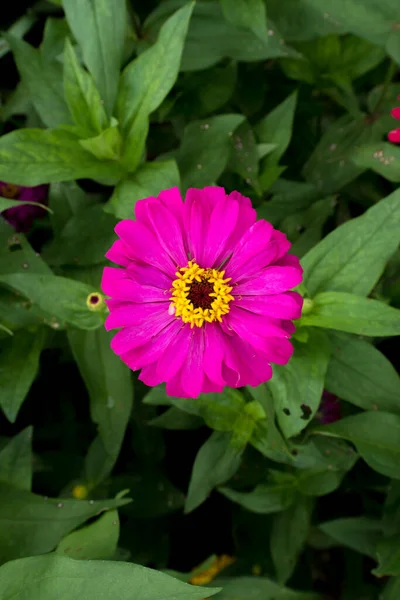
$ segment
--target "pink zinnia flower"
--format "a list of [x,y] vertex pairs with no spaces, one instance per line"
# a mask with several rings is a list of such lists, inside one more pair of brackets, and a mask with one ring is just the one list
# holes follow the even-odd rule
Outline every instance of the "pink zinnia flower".
[[324,390],[322,396],[321,401],[316,417],[318,421],[323,424],[327,424],[335,422],[341,419],[341,408],[339,399],[333,394]]
[[291,320],[301,317],[302,297],[289,290],[301,282],[302,272],[298,258],[287,254],[290,244],[285,235],[263,220],[256,221],[256,214],[249,199],[236,192],[227,195],[222,187],[207,187],[203,189],[189,189],[184,203],[177,187],[135,203],[136,220],[123,220],[114,228],[119,237],[106,256],[124,268],[105,267],[101,288],[111,299],[106,301],[111,312],[106,321],[106,329],[121,328],[112,340],[111,347],[132,370],[142,369],[139,379],[151,387],[166,381],[167,395],[196,398],[200,393],[222,391],[223,387],[257,386],[272,377],[271,363],[286,364],[294,351],[288,339],[295,329]]
[[[28,232],[36,218],[41,218],[47,213],[41,206],[27,205],[17,205],[2,212],[3,218],[18,232],[24,233]],[[0,181],[0,196],[8,199],[32,202],[43,204],[47,203],[48,185],[41,185],[34,187],[24,187]]]
[[[389,141],[393,143],[398,144],[400,143],[400,128],[398,128],[393,130],[388,133],[388,137]],[[397,108],[392,109],[391,114],[395,119],[400,120],[400,107],[395,107]],[[400,95],[399,98],[400,100]]]

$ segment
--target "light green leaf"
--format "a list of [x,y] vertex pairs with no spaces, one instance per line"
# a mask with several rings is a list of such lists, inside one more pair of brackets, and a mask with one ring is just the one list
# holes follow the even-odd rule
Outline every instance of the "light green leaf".
[[64,536],[83,523],[103,511],[130,503],[126,499],[90,501],[55,499],[49,499],[0,483],[0,563],[22,557],[42,554],[52,551]]
[[54,61],[52,62],[45,60],[39,49],[34,48],[24,41],[8,34],[7,39],[13,52],[22,81],[26,86],[31,100],[41,119],[46,126],[51,127],[56,127],[63,124],[70,124],[71,120],[67,105],[64,99],[60,65]]
[[126,179],[121,180],[115,189],[110,201],[105,206],[106,211],[114,214],[118,219],[128,219],[134,217],[134,208],[136,201],[151,196],[157,196],[162,190],[171,188],[179,185],[179,173],[175,160],[159,161],[149,162],[139,167],[137,171]]
[[312,297],[317,293],[330,290],[347,292],[367,296],[381,275],[389,258],[393,255],[400,241],[400,191],[396,191],[368,210],[364,215],[343,224],[328,235],[302,259],[302,265],[304,269],[304,284]]
[[241,27],[246,29],[250,29],[254,34],[262,40],[268,41],[268,34],[266,8],[263,0],[221,0],[221,5],[225,18],[237,27]]
[[31,444],[32,444],[33,427],[28,427],[10,439],[6,446],[1,449],[0,454],[0,481],[16,488],[23,490],[30,491],[32,483],[33,460]]
[[82,208],[70,218],[59,233],[42,252],[42,258],[52,265],[66,265],[85,266],[104,263],[105,259],[105,254],[116,238],[114,230],[117,220],[113,217],[105,213],[102,205],[96,204],[86,208]]
[[288,147],[292,133],[294,116],[297,100],[297,94],[295,91],[259,122],[255,129],[256,134],[260,142],[277,144],[277,148],[266,157],[263,162],[263,171],[272,166],[277,165],[280,159]]
[[98,430],[98,436],[93,443],[86,458],[86,477],[90,486],[94,486],[109,475],[118,457],[132,408],[133,390],[130,370],[113,352],[110,347],[111,334],[102,327],[94,331],[88,332],[73,330],[68,331],[68,337],[75,358],[89,393],[91,415],[93,422],[97,424]]
[[64,53],[64,87],[65,97],[71,114],[82,136],[89,137],[98,134],[108,126],[107,116],[98,91],[90,73],[86,72],[79,63],[72,45],[69,39],[66,39]]
[[57,237],[74,214],[80,210],[87,208],[90,202],[89,197],[73,180],[69,182],[55,182],[50,186],[49,195],[49,204],[53,212],[51,219],[53,230]]
[[53,211],[46,206],[38,202],[26,201],[11,200],[7,198],[4,198],[0,196],[0,213],[10,208],[15,208],[16,206],[23,205],[32,205],[38,207],[40,207],[47,211],[51,213]]
[[295,501],[296,493],[296,483],[294,478],[288,477],[287,480],[280,481],[273,484],[260,484],[255,487],[253,491],[249,492],[241,492],[225,487],[220,488],[217,490],[230,500],[239,504],[248,510],[260,514],[267,514],[276,513],[285,510]]
[[376,545],[382,535],[382,527],[379,521],[370,519],[363,517],[358,517],[354,518],[348,518],[338,519],[320,524],[318,528],[341,544],[358,552],[374,558],[376,557]]
[[185,504],[185,513],[190,512],[199,506],[205,500],[212,489],[224,483],[234,475],[240,464],[244,448],[232,444],[231,434],[223,432],[214,432],[203,445],[200,449],[196,457],[193,467],[188,493]]
[[229,164],[229,168],[240,175],[246,182],[254,188],[258,195],[261,195],[261,189],[258,182],[259,160],[259,154],[255,139],[254,133],[247,121],[241,124],[236,130],[234,136],[231,137],[232,150]]
[[111,3],[107,0],[63,0],[62,4],[70,27],[81,48],[84,61],[93,77],[101,97],[104,101],[104,105],[108,117],[112,116],[116,97],[120,70],[125,41],[127,17],[125,0],[115,0]]
[[277,515],[273,521],[270,542],[270,548],[272,557],[279,582],[284,584],[291,576],[296,566],[297,561],[305,545],[309,533],[313,502],[311,499],[299,496],[294,504],[285,511]]
[[56,550],[56,554],[79,560],[103,560],[113,558],[117,548],[120,529],[119,519],[117,510],[109,510],[98,518],[95,522],[70,533],[59,543]]
[[235,130],[244,121],[244,116],[233,114],[215,116],[203,121],[193,121],[186,126],[181,145],[177,154],[177,160],[182,180],[182,186],[185,191],[190,187],[203,187],[215,183],[227,165],[231,149],[231,143],[230,138]]
[[149,425],[169,430],[186,430],[197,429],[205,424],[201,418],[186,412],[175,407],[171,407],[160,415],[149,421]]
[[360,455],[369,465],[373,469],[382,474],[395,479],[400,479],[400,417],[391,413],[384,412],[368,411],[344,418],[334,423],[316,428],[313,433],[342,438],[351,441],[356,447]]
[[15,332],[13,336],[5,340],[2,340],[0,358],[0,386],[1,390],[0,399],[0,406],[8,420],[12,422],[16,420],[19,410],[36,376],[38,369],[40,355],[44,345],[46,337],[45,328],[42,327],[33,332],[22,330]]
[[308,4],[307,0],[303,1],[295,0],[285,0],[284,4],[279,0],[268,0],[268,14],[276,24],[279,30],[285,38],[290,41],[304,41],[320,36],[326,36],[331,33],[347,33],[346,27],[342,26],[325,11],[322,13],[319,6],[315,8]]
[[379,564],[378,567],[373,570],[373,574],[378,577],[387,576],[393,576],[400,575],[400,549],[399,538],[398,534],[382,540],[377,544],[376,552]]
[[284,366],[274,365],[274,375],[267,385],[271,391],[280,428],[286,437],[291,437],[297,435],[308,425],[309,421],[316,412],[319,406],[324,386],[324,381],[330,355],[330,346],[328,338],[324,332],[310,331],[310,338],[307,344],[300,343],[295,341],[295,352],[289,363]]
[[130,171],[135,171],[143,152],[148,129],[148,123],[149,115],[158,107],[168,94],[176,80],[179,70],[183,46],[194,3],[190,2],[174,14],[162,27],[157,42],[128,65],[122,73],[117,102],[117,116],[120,123],[125,142],[123,160]]
[[[7,33],[12,35],[15,39],[22,39],[36,21],[37,17],[33,12],[25,14],[12,24],[7,31]],[[0,59],[9,52],[10,48],[8,42],[4,38],[0,38]]]
[[332,333],[330,337],[332,345],[332,352],[326,377],[325,386],[328,391],[343,399],[367,410],[381,410],[396,413],[400,412],[399,394],[400,386],[400,378],[393,366],[385,356],[371,344],[363,340],[343,334]]
[[118,180],[122,175],[122,167],[114,161],[99,161],[91,154],[83,149],[75,136],[63,130],[20,129],[0,137],[0,179],[24,186],[32,186],[52,182],[73,180],[83,178],[90,178],[108,182]]
[[74,280],[58,276],[21,273],[13,273],[6,275],[0,275],[0,282],[16,290],[24,295],[48,315],[49,320],[58,319],[81,329],[95,329],[101,326],[103,322],[102,313],[90,311],[86,303],[88,295],[95,291],[90,286]]
[[377,300],[366,298],[343,292],[322,292],[315,296],[310,314],[304,315],[301,320],[302,326],[309,326],[320,327],[369,336],[391,336],[400,334],[400,310],[389,306]]
[[45,24],[42,41],[40,45],[40,50],[45,61],[50,61],[57,60],[63,55],[66,39],[70,34],[70,30],[66,21],[64,18],[51,17],[47,17]]
[[222,577],[213,580],[213,584],[221,586],[222,590],[219,595],[219,600],[320,600],[320,595],[309,592],[298,592],[284,587],[271,580],[264,577],[257,577],[244,576],[240,577],[234,577],[230,578]]
[[396,183],[400,181],[400,148],[391,143],[379,141],[375,143],[364,144],[354,149],[351,155],[351,159],[358,168],[371,169],[391,181]]
[[118,122],[116,122],[96,136],[88,139],[79,140],[80,145],[86,150],[94,155],[99,160],[117,160],[120,158],[123,141],[118,126]]

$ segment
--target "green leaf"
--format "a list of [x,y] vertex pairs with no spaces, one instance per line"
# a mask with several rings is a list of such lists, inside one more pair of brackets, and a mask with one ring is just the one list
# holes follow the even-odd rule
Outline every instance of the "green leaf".
[[83,178],[90,178],[105,181],[113,181],[119,179],[122,174],[122,167],[114,161],[99,161],[91,154],[81,147],[76,137],[64,130],[19,129],[0,137],[0,179],[24,186],[34,186],[45,183],[78,179]]
[[337,422],[314,429],[313,433],[342,438],[352,442],[361,456],[370,467],[379,473],[395,479],[400,479],[400,417],[391,413],[368,411],[344,418]]
[[185,513],[190,512],[199,506],[207,497],[214,487],[216,487],[224,483],[234,475],[240,464],[244,448],[236,445],[232,445],[232,437],[229,433],[221,432],[214,432],[203,445],[200,449],[196,457],[193,467],[188,493],[185,504]]
[[343,292],[323,292],[316,295],[313,301],[311,313],[303,316],[300,323],[304,326],[320,327],[369,336],[391,336],[400,334],[400,310],[389,306],[377,300],[366,298]]
[[117,104],[117,116],[120,123],[125,142],[123,160],[130,171],[135,171],[143,152],[149,124],[149,115],[158,107],[168,94],[175,82],[178,74],[184,42],[194,3],[190,2],[174,14],[162,27],[156,43],[130,63],[123,71],[119,88]]
[[274,21],[284,37],[290,41],[304,41],[320,36],[324,36],[336,32],[345,33],[348,31],[335,20],[331,18],[328,12],[321,13],[319,6],[315,8],[306,1],[292,0],[285,0],[285,4],[282,4],[281,0],[269,0],[268,5],[268,14]]
[[117,510],[109,510],[98,518],[95,522],[68,534],[59,544],[56,550],[56,554],[79,560],[103,560],[113,558],[117,548],[120,529],[119,519]]
[[[73,181],[69,182],[55,182],[50,186],[49,195],[49,204],[53,212],[51,219],[52,226],[56,237],[60,234],[64,227],[72,216],[78,211],[88,207],[89,199],[85,192]],[[63,248],[64,252],[67,249]]]
[[246,29],[250,29],[254,34],[262,40],[268,41],[268,34],[266,8],[263,0],[221,0],[221,5],[225,18],[237,27],[241,27]]
[[112,500],[89,501],[54,499],[49,499],[0,483],[0,563],[22,557],[42,554],[52,551],[64,536],[89,519],[95,516],[101,511],[108,510],[129,503],[129,500],[122,499]]
[[341,544],[358,552],[374,558],[376,557],[376,545],[382,534],[381,523],[376,520],[369,519],[365,517],[358,517],[354,518],[348,518],[338,519],[320,524],[318,528]]
[[268,514],[275,513],[286,510],[295,500],[296,496],[296,484],[293,478],[288,476],[287,480],[283,480],[272,484],[260,484],[255,487],[253,491],[249,492],[241,492],[225,487],[219,488],[219,491],[230,500],[239,504],[248,510],[260,514]]
[[311,296],[324,291],[339,291],[348,292],[360,295],[368,295],[378,279],[382,274],[387,261],[394,253],[400,241],[400,191],[396,191],[371,208],[363,215],[340,226],[327,236],[302,259],[302,263],[304,270],[304,283]]
[[[142,600],[200,600],[204,595],[204,588],[189,585],[165,574],[139,565],[117,561],[78,561],[53,554],[45,556],[32,557],[8,563],[1,568],[0,589],[2,600],[11,600],[17,596],[22,600],[51,600],[71,597],[92,598],[96,597],[102,600],[129,600],[140,595]],[[210,597],[218,592],[218,588],[208,588],[207,593]]]
[[0,197],[0,213],[10,208],[15,208],[16,206],[23,205],[32,205],[38,207],[40,207],[45,210],[51,213],[53,211],[46,206],[40,203],[31,201],[21,201]]
[[279,582],[284,584],[291,576],[296,566],[297,561],[305,545],[309,533],[311,517],[313,506],[312,500],[304,497],[298,497],[295,503],[285,511],[277,515],[273,521],[270,542],[270,548],[272,557]]
[[86,72],[79,63],[72,45],[69,39],[66,39],[64,53],[64,87],[65,97],[71,114],[82,136],[89,137],[98,134],[107,127],[108,122],[106,113],[98,91],[90,73]]
[[231,143],[230,138],[235,130],[244,120],[243,115],[228,114],[215,116],[206,120],[190,122],[185,129],[181,145],[177,154],[177,160],[182,180],[182,187],[185,192],[190,187],[201,187],[214,184],[222,173],[228,162],[231,149]]
[[120,181],[115,189],[111,198],[105,206],[106,211],[114,214],[118,219],[126,219],[133,218],[134,214],[133,212],[136,201],[150,196],[157,196],[162,190],[171,188],[179,185],[179,173],[175,160],[159,161],[149,162],[139,167],[135,173],[127,178]]
[[71,34],[67,23],[64,18],[51,17],[47,17],[45,24],[42,41],[40,46],[40,50],[45,60],[57,60],[63,55],[66,38]]
[[[327,197],[313,203],[306,211],[297,213],[288,217],[281,223],[280,228],[283,232],[287,234],[289,239],[293,242],[290,253],[295,255],[301,257],[318,243],[323,236],[323,227],[328,218],[334,213],[337,202],[334,197]],[[299,229],[304,231],[299,234]]]
[[229,168],[240,175],[247,183],[253,187],[258,195],[261,195],[261,189],[258,182],[259,160],[259,154],[253,131],[247,121],[243,122],[236,130],[234,136],[231,137],[232,151],[229,164]]
[[63,0],[62,4],[70,27],[81,48],[84,61],[92,75],[104,104],[108,117],[112,116],[117,90],[120,70],[125,41],[126,26],[127,18],[125,0],[115,0],[111,3],[106,0]]
[[89,393],[91,414],[92,420],[98,425],[98,436],[91,447],[86,458],[86,474],[89,485],[94,486],[109,475],[118,457],[132,408],[133,390],[130,370],[110,348],[111,334],[102,327],[94,331],[88,332],[69,330],[68,337],[75,358]]
[[1,390],[0,399],[0,405],[5,415],[9,421],[15,422],[20,408],[36,376],[39,365],[39,358],[45,342],[46,336],[45,328],[42,327],[33,332],[29,332],[25,330],[20,330],[8,339],[2,340],[0,358],[0,386]]
[[395,600],[399,597],[400,589],[400,577],[391,577],[385,587],[381,596],[381,600]]
[[171,407],[163,413],[149,422],[149,425],[170,430],[187,430],[196,429],[203,426],[204,422],[201,418],[186,412],[175,407]]
[[28,427],[12,438],[11,438],[7,445],[0,450],[0,481],[16,488],[23,490],[30,491],[32,483],[33,460],[31,444],[32,444],[33,427]]
[[294,115],[296,108],[297,98],[297,94],[295,91],[273,110],[262,119],[255,128],[256,134],[261,143],[272,143],[277,145],[276,149],[267,156],[263,162],[263,171],[277,164],[289,145],[292,134]]
[[18,39],[12,35],[8,35],[7,39],[13,52],[21,78],[28,91],[31,100],[41,119],[46,126],[51,127],[56,127],[63,124],[70,124],[71,120],[67,105],[64,99],[60,65],[54,61],[50,62],[44,58],[39,49],[34,48],[22,39]]
[[119,129],[117,120],[114,123],[112,119],[112,125],[96,136],[83,140],[79,140],[80,145],[86,150],[94,155],[99,160],[119,160],[123,142]]
[[316,331],[310,331],[310,338],[307,344],[300,343],[295,341],[295,352],[289,363],[285,366],[275,365],[273,378],[267,384],[271,391],[280,428],[286,437],[292,437],[298,434],[308,425],[309,421],[316,412],[319,406],[324,386],[324,381],[330,355],[330,346],[329,341],[325,333]]
[[364,144],[354,149],[351,158],[355,165],[360,168],[367,169],[371,169],[391,181],[396,183],[400,181],[400,149],[394,145],[386,142],[379,141],[372,144]]
[[63,228],[42,253],[42,258],[52,265],[67,265],[84,266],[105,263],[105,254],[116,238],[114,231],[116,219],[104,212],[103,205],[96,204],[80,210],[69,219]]
[[95,291],[90,286],[74,280],[58,276],[21,273],[13,273],[6,275],[0,275],[0,282],[20,292],[47,314],[50,320],[59,319],[81,329],[95,329],[101,326],[103,322],[102,314],[98,312],[92,312],[86,304],[87,296]]
[[373,574],[378,577],[385,576],[393,576],[400,575],[400,555],[399,536],[396,534],[380,541],[377,546],[376,550],[379,566],[373,570]]
[[326,377],[325,386],[328,391],[347,401],[367,410],[381,410],[395,413],[400,411],[399,400],[400,378],[392,365],[386,357],[370,343],[360,339],[342,334],[330,334],[332,345],[332,352]]
[[[234,577],[230,578],[222,577],[213,580],[213,584],[222,586],[222,590],[219,594],[219,600],[315,600],[320,600],[320,595],[309,592],[298,592],[284,587],[271,580],[264,577],[257,577],[243,576],[241,577]],[[207,587],[207,594],[209,588]]]

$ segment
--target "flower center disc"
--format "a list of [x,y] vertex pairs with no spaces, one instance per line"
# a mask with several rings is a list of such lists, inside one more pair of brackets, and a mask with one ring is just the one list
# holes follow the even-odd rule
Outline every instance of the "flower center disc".
[[225,272],[214,269],[204,269],[192,261],[189,261],[187,267],[182,267],[176,274],[176,279],[172,282],[171,310],[171,314],[181,318],[184,323],[190,323],[192,328],[196,326],[200,327],[206,322],[222,321],[222,316],[230,312],[229,303],[235,298],[230,294],[232,287],[227,284],[231,278],[224,279]]

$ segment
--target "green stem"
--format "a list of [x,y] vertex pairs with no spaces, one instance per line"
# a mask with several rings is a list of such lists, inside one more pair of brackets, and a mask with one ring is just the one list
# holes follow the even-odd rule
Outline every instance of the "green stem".
[[390,84],[395,74],[398,67],[396,63],[392,59],[386,74],[385,80],[384,80],[381,92],[376,104],[372,112],[373,116],[377,113],[381,107],[386,97],[387,92]]

